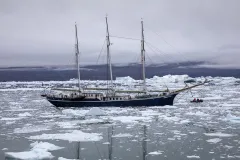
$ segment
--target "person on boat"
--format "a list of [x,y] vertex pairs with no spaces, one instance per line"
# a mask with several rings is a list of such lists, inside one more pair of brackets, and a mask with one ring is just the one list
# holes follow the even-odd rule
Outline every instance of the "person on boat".
[[193,102],[196,102],[196,98],[194,98]]

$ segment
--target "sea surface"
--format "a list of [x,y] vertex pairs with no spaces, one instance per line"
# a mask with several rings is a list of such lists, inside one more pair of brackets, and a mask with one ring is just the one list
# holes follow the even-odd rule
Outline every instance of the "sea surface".
[[[240,159],[240,79],[231,77],[200,77],[192,78],[186,75],[169,75],[161,77],[155,76],[152,78],[147,79],[147,88],[162,89],[167,85],[171,91],[185,86],[184,81],[188,79],[194,79],[196,83],[202,81],[206,78],[212,81],[204,86],[195,88],[190,92],[185,92],[178,95],[174,101],[174,106],[160,106],[133,108],[132,107],[124,108],[83,108],[79,109],[73,108],[56,108],[39,95],[44,92],[44,86],[66,86],[64,87],[76,86],[76,80],[62,81],[51,81],[11,82],[0,82],[0,95],[1,99],[0,104],[0,159],[51,159],[55,160],[74,159],[84,159],[89,160],[98,159],[112,159],[116,160],[129,159],[157,160],[162,159],[174,160],[197,159],[211,160],[228,159]],[[114,85],[121,89],[136,89],[141,81],[128,77],[119,77],[114,81]],[[90,86],[102,86],[106,85],[106,81],[90,81],[86,80],[81,83]],[[204,103],[190,103],[193,97],[203,99]]]

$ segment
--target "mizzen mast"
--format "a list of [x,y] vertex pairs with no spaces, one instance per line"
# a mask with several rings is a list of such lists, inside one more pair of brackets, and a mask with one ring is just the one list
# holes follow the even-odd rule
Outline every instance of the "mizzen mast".
[[107,15],[106,17],[106,34],[107,48],[107,62],[109,66],[110,80],[110,86],[111,90],[113,87],[113,83],[112,68],[111,59],[110,48],[111,42],[110,44],[109,31],[108,26]]
[[77,25],[75,22],[75,54],[76,58],[77,68],[78,82],[79,92],[81,92],[80,76],[79,59],[79,51],[78,40],[77,29]]
[[145,44],[144,39],[144,33],[143,24],[143,20],[141,20],[141,30],[142,28],[141,33],[142,37],[141,38],[141,57],[142,69],[142,73],[143,87],[143,91],[146,92],[146,86],[145,71],[145,51],[144,42]]

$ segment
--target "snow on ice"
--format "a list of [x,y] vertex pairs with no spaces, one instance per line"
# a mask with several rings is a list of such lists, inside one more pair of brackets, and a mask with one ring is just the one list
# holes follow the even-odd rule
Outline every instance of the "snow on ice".
[[30,136],[29,139],[34,139],[39,140],[37,139],[41,140],[39,139],[48,140],[66,140],[71,142],[74,141],[100,141],[102,138],[101,134],[97,133],[86,133],[79,130],[74,130],[74,131],[67,133],[50,134],[45,134],[33,136]]
[[46,159],[50,159],[54,157],[50,152],[47,151],[52,151],[56,150],[63,149],[63,147],[60,147],[50,143],[46,142],[35,142],[29,145],[32,147],[30,151],[16,152],[7,152],[5,153],[6,157],[14,158],[22,160],[32,160],[39,159],[37,160]]
[[207,140],[207,142],[211,143],[215,143],[214,144],[219,142],[223,139],[218,138],[215,138]]

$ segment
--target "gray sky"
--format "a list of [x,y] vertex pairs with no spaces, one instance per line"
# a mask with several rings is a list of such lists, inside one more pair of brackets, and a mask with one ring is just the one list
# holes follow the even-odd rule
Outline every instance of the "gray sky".
[[[105,16],[108,15],[110,34],[116,36],[128,37],[140,39],[141,26],[139,25],[142,17],[144,21],[145,31],[145,37],[147,42],[161,50],[162,53],[154,53],[146,44],[147,60],[152,63],[163,62],[175,62],[189,60],[200,60],[209,61],[225,67],[240,67],[240,0],[153,0],[149,1],[143,0],[75,0],[0,0],[0,62],[1,66],[49,65],[73,64],[74,60],[74,23],[77,22],[79,31],[78,35],[80,42],[81,60],[82,64],[96,64],[97,58],[104,42],[106,33],[105,24]],[[111,45],[112,61],[115,63],[121,63],[138,62],[140,53],[140,41],[111,38],[112,46]],[[105,51],[100,58],[99,63],[105,62]]]

